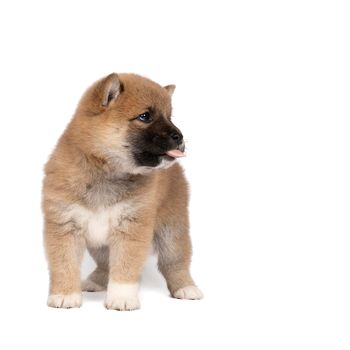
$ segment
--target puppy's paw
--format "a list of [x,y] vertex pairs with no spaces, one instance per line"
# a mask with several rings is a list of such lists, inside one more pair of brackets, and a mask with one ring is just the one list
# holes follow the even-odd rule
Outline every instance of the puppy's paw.
[[82,290],[88,292],[97,292],[106,290],[107,289],[103,286],[101,286],[94,282],[88,279],[82,281]]
[[177,291],[173,293],[174,298],[181,299],[197,300],[203,298],[203,294],[198,287],[194,286],[187,286],[177,290]]
[[135,310],[140,308],[140,305],[138,297],[109,297],[107,296],[105,303],[106,308],[109,309],[123,311],[128,311]]
[[105,302],[106,309],[110,309],[122,311],[140,309],[140,303],[138,297],[138,284],[129,284],[110,282],[108,286],[107,294]]
[[74,293],[66,295],[56,294],[49,295],[48,299],[47,304],[49,307],[58,308],[77,308],[81,306],[82,302],[82,297],[81,293]]

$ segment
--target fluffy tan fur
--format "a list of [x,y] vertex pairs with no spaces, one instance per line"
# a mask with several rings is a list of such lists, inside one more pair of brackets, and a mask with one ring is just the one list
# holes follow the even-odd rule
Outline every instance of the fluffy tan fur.
[[[189,234],[188,203],[188,191],[182,168],[175,162],[169,167],[151,169],[137,166],[131,161],[129,135],[143,132],[146,126],[131,119],[150,106],[155,106],[166,116],[171,116],[171,95],[175,86],[163,87],[145,78],[130,74],[112,74],[100,80],[87,90],[80,102],[73,118],[60,139],[45,168],[43,191],[43,206],[45,222],[45,244],[50,274],[50,287],[48,305],[55,307],[76,307],[81,305],[81,290],[94,291],[107,289],[106,307],[121,310],[138,308],[138,302],[130,302],[129,294],[132,288],[122,287],[137,285],[143,265],[153,243],[158,254],[159,268],[166,280],[172,296],[179,298],[198,299],[203,296],[192,280],[189,270],[191,255],[191,244]],[[82,284],[80,278],[80,263],[86,246],[98,266]]]

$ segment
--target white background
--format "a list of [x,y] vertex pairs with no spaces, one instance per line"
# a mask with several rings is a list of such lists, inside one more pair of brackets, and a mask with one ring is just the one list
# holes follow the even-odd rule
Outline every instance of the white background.
[[[350,349],[349,221],[350,197],[349,137],[350,49],[350,12],[345,1],[101,1],[32,1],[1,1],[0,10],[0,74],[1,254],[1,327],[0,348],[5,349],[36,348],[59,349],[94,348],[139,349],[201,349],[205,347],[220,349]],[[82,309],[59,310],[46,308],[48,277],[42,243],[41,185],[44,163],[74,111],[81,94],[95,80],[114,71],[140,73],[164,85],[174,83],[178,86],[174,96],[174,120],[187,138],[188,157],[183,161],[192,189],[191,216],[194,251],[192,273],[206,296],[202,301],[181,301],[169,298],[164,282],[156,270],[154,257],[148,261],[142,281],[141,297],[142,309],[134,312],[106,311],[103,306],[104,293],[85,295]],[[92,262],[86,259],[83,271],[85,275],[94,268]]]

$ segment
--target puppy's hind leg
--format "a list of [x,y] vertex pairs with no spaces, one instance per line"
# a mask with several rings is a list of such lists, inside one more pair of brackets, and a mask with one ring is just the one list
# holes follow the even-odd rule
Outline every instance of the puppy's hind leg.
[[190,264],[192,251],[190,238],[188,232],[188,225],[177,225],[173,227],[167,225],[163,225],[157,229],[154,239],[155,248],[158,254],[158,266],[161,273],[162,273],[166,280],[168,288],[172,296],[179,299],[189,299],[193,300],[203,298],[203,294],[195,284],[190,274]]
[[96,269],[88,276],[86,280],[82,281],[82,290],[89,292],[96,292],[106,290],[108,282],[109,266],[108,267],[109,253],[109,248],[106,246],[102,246],[104,247],[96,248],[88,247],[88,250],[91,256],[95,261],[97,265]]

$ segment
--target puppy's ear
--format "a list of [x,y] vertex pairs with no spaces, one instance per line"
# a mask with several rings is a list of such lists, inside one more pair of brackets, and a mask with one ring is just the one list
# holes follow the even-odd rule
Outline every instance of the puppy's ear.
[[108,107],[110,103],[114,100],[120,95],[122,88],[122,86],[118,76],[116,73],[112,73],[105,78],[101,81],[100,89],[101,103],[103,107]]
[[170,96],[172,96],[175,90],[176,86],[172,84],[173,85],[168,85],[164,87],[166,89]]

